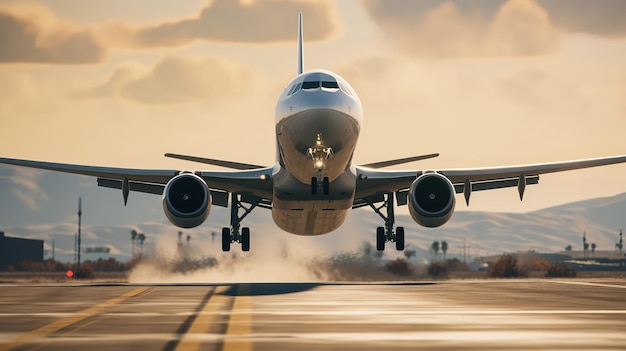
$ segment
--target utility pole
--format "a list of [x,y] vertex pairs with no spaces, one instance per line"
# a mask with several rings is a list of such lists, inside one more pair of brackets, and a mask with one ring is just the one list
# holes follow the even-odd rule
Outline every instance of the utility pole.
[[586,239],[586,232],[584,232],[583,235],[583,251],[584,257],[588,257],[587,256],[588,245]]
[[53,238],[52,243],[52,260],[55,261],[55,241]]
[[79,196],[78,216],[78,224],[77,245],[77,267],[80,267],[81,251],[81,218],[82,214],[81,207],[81,199]]

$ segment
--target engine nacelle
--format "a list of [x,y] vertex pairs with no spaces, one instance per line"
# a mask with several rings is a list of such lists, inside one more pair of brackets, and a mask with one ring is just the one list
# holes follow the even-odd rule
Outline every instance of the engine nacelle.
[[209,215],[211,204],[211,196],[209,188],[203,179],[196,175],[191,173],[183,173],[176,176],[169,181],[166,186],[163,193],[163,207],[166,216],[172,224],[182,228],[191,228],[196,227],[203,223]]
[[411,184],[409,192],[409,210],[412,217],[415,222],[425,227],[438,227],[446,223],[451,217],[454,211],[455,203],[455,188],[448,178],[438,173],[425,173],[420,176]]

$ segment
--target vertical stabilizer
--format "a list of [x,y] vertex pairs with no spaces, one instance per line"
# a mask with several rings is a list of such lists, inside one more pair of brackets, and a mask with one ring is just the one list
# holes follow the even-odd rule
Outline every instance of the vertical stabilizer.
[[298,75],[303,73],[303,36],[302,17],[302,13],[299,13],[298,20]]

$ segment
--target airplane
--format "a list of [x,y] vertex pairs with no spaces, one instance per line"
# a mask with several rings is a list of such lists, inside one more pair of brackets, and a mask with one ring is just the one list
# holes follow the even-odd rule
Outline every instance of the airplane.
[[626,162],[626,155],[573,161],[487,168],[395,171],[380,168],[433,158],[439,154],[430,154],[359,165],[353,164],[353,156],[363,120],[363,109],[357,94],[347,81],[335,73],[325,70],[303,71],[303,30],[301,13],[298,17],[298,74],[286,86],[280,95],[275,110],[276,164],[265,166],[169,153],[168,157],[233,169],[229,171],[192,171],[114,168],[0,158],[0,163],[97,177],[98,186],[121,190],[125,206],[131,191],[161,195],[165,215],[173,225],[183,228],[194,228],[205,222],[213,205],[230,208],[230,226],[222,228],[222,251],[230,251],[232,243],[240,243],[242,251],[250,251],[250,228],[240,226],[245,217],[257,207],[269,209],[276,225],[284,231],[299,235],[321,235],[337,230],[345,220],[348,210],[368,206],[380,216],[385,225],[376,228],[376,246],[379,251],[384,250],[387,242],[395,243],[397,251],[405,248],[405,231],[403,226],[395,227],[394,207],[407,205],[411,216],[416,223],[425,227],[438,227],[450,220],[455,208],[455,195],[462,193],[468,206],[472,192],[511,187],[517,187],[521,201],[527,185],[539,184],[539,175],[550,173]]

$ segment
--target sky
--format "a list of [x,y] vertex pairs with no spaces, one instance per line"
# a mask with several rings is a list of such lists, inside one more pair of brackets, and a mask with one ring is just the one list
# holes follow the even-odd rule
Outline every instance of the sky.
[[[297,71],[297,12],[304,13],[305,70],[321,68],[336,72],[348,80],[362,100],[365,118],[354,161],[360,164],[437,152],[441,157],[395,168],[424,170],[514,165],[626,154],[623,137],[626,127],[626,2],[619,0],[425,0],[421,1],[381,0],[308,1],[152,0],[89,2],[69,0],[0,0],[0,156],[5,157],[118,167],[203,170],[206,166],[162,157],[167,152],[267,165],[274,164],[274,107],[280,93]],[[23,221],[39,222],[75,217],[74,205],[79,194],[92,194],[92,202],[106,203],[107,210],[95,214],[100,222],[131,221],[130,216],[112,219],[124,210],[118,192],[95,188],[95,179],[6,167],[0,169],[0,227]],[[514,188],[473,194],[469,211],[526,212],[573,201],[625,193],[625,164],[542,176],[539,184],[528,188],[522,203]],[[139,196],[141,205],[151,203],[149,212],[159,212],[160,198]],[[463,198],[459,196],[456,210],[466,210]],[[141,206],[130,212],[141,218]]]

